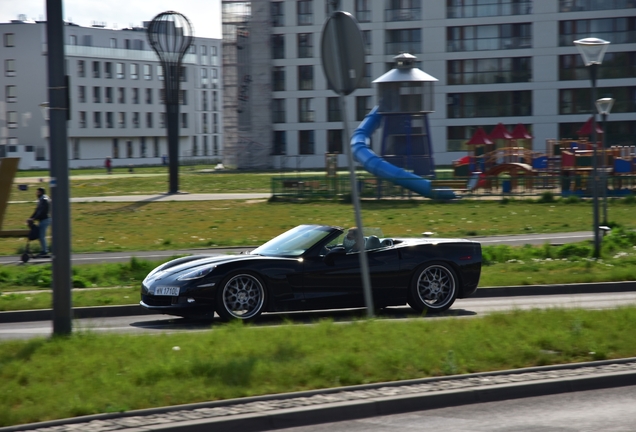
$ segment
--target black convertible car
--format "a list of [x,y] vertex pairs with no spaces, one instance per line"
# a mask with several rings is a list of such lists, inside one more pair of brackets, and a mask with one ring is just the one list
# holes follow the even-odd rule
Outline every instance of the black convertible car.
[[[212,256],[196,255],[173,260],[154,269],[142,283],[140,304],[145,308],[160,313],[181,316],[197,316],[217,314],[224,319],[252,320],[264,312],[272,312],[365,307],[359,260],[359,251],[347,241],[345,230],[338,227],[315,225],[302,225],[289,230],[250,252],[238,255]],[[408,304],[418,312],[437,312],[447,310],[456,299],[472,295],[477,288],[481,270],[481,245],[477,242],[460,239],[418,238],[385,238],[374,235],[364,237],[370,274],[374,305],[378,308]]]

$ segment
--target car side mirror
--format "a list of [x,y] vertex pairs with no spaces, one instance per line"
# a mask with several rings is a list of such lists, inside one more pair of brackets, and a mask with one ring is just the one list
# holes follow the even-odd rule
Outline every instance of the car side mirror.
[[324,262],[328,265],[333,266],[336,258],[337,257],[346,255],[346,251],[344,247],[340,246],[338,246],[329,250],[327,254],[326,254],[324,258]]

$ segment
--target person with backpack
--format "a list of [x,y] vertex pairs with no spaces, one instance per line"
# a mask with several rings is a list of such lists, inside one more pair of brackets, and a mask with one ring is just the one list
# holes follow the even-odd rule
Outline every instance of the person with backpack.
[[39,238],[41,249],[37,257],[47,256],[49,252],[47,247],[46,232],[51,223],[50,212],[50,199],[45,193],[45,188],[39,187],[36,192],[38,199],[38,203],[36,209],[27,222],[38,221],[39,229]]

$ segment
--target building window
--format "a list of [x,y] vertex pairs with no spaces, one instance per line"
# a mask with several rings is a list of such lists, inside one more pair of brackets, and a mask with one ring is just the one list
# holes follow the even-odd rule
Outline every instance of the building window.
[[73,146],[72,151],[73,155],[73,159],[80,159],[80,139],[78,138],[74,138],[73,141]]
[[362,88],[371,88],[372,78],[372,64],[370,63],[366,63],[365,65],[364,76],[360,83],[359,87]]
[[449,93],[447,96],[448,101],[447,110],[447,118],[453,118],[497,117],[522,116],[532,116],[532,91],[502,91],[500,92],[458,93]]
[[118,127],[121,128],[126,128],[126,113],[124,112],[119,112],[118,115]]
[[10,128],[17,128],[18,126],[18,112],[16,111],[7,111],[7,127]]
[[515,58],[489,58],[481,59],[451,60],[447,62],[447,84],[452,85],[485,84],[523,82],[528,82],[532,81],[532,61],[531,57],[517,57]]
[[179,78],[181,82],[187,82],[188,80],[187,68],[184,66],[183,65],[180,69]]
[[[497,16],[526,15],[532,13],[532,0],[491,0],[471,2],[460,0],[447,0],[447,18],[465,18],[482,17]],[[573,0],[565,0],[571,3]]]
[[[518,23],[514,24],[485,25],[477,26],[447,27],[447,52],[473,51],[532,48],[532,27],[530,23]],[[570,46],[574,38],[568,42]]]
[[270,8],[271,12],[272,24],[273,27],[280,27],[284,26],[284,1],[275,1],[277,2],[272,2]]
[[273,91],[285,91],[285,66],[277,66],[273,68],[272,79],[272,87]]
[[110,38],[109,44],[110,48],[117,48],[117,39],[115,38]]
[[106,128],[112,128],[114,127],[113,112],[106,112]]
[[298,66],[298,90],[313,90],[314,86],[313,81],[313,65],[305,65],[303,66]]
[[9,85],[5,86],[5,99],[7,103],[13,103],[17,101],[17,87],[14,85]]
[[93,87],[93,103],[101,103],[101,88],[99,87]]
[[313,57],[313,33],[299,33],[297,36],[297,40],[298,58],[309,58]]
[[209,117],[207,113],[202,113],[201,115],[202,133],[206,133],[205,134],[209,133]]
[[154,137],[153,142],[153,153],[154,157],[158,157],[160,156],[160,152],[159,137]]
[[125,91],[126,89],[122,87],[119,87],[118,90],[118,103],[121,104],[125,104],[126,102],[126,96]]
[[204,156],[208,156],[209,152],[208,138],[207,134],[206,136],[203,136],[203,154]]
[[[597,69],[598,79],[606,79],[629,78],[636,76],[636,52],[611,52],[604,55],[603,62],[603,66]],[[579,54],[559,55],[559,80],[589,80],[589,68],[585,67],[582,58]]]
[[[608,146],[614,146],[631,147],[636,146],[636,123],[632,120],[625,121],[608,121],[606,125],[606,142]],[[582,121],[572,123],[559,123],[559,137],[566,138],[578,136],[577,131],[582,127]]]
[[179,104],[182,105],[188,105],[187,90],[180,90],[179,93]]
[[422,52],[421,45],[421,29],[402,29],[398,30],[387,30],[386,35],[385,54],[390,55],[396,55],[403,52],[414,54],[420,53]]
[[153,113],[149,112],[147,113],[146,114],[146,127],[149,128],[153,128]]
[[299,122],[314,122],[314,107],[313,98],[298,98],[298,102]]
[[286,114],[285,105],[286,99],[272,99],[272,119],[273,123],[286,123]]
[[112,154],[113,158],[117,159],[120,157],[119,152],[118,139],[116,138],[115,137],[112,141]]
[[77,44],[77,36],[75,35],[70,35],[69,38],[69,45],[74,46],[78,45]]
[[147,80],[152,80],[152,65],[148,64],[144,64],[144,79]]
[[372,107],[371,104],[372,96],[356,96],[356,120],[359,121],[363,120],[367,114],[371,111]]
[[102,126],[102,119],[101,112],[94,112],[93,114],[93,118],[94,128],[101,128]]
[[358,22],[371,22],[371,0],[355,0],[355,16]]
[[201,68],[200,72],[200,76],[201,82],[200,84],[201,88],[207,88],[208,86],[208,72],[207,68]]
[[371,31],[369,30],[363,30],[362,33],[364,43],[365,51],[365,55],[371,55],[372,51],[372,44]]
[[340,106],[340,102],[339,97],[327,97],[327,122],[338,122],[342,121]]
[[271,34],[272,57],[274,59],[285,59],[285,34]]
[[86,112],[84,111],[80,111],[79,114],[79,128],[81,128],[83,129],[87,127],[86,114]]
[[218,137],[219,136],[215,135],[213,137],[213,152],[214,156],[218,156],[219,152],[219,146]]
[[217,106],[217,93],[218,92],[214,91],[212,93],[212,111],[218,111]]
[[297,0],[297,25],[313,25],[313,4],[312,0]]
[[303,155],[311,155],[315,154],[315,147],[314,130],[300,130],[299,133],[299,149],[298,154]]
[[116,64],[116,75],[117,79],[124,79],[125,77],[125,64],[120,62]]
[[5,76],[11,77],[12,76],[16,76],[15,60],[13,59],[6,59],[5,62]]
[[134,152],[133,145],[132,141],[127,141],[126,144],[127,154],[127,158],[133,158],[134,156]]
[[165,80],[164,79],[164,76],[163,67],[160,65],[158,65],[157,68],[157,79],[161,81]]
[[113,75],[112,67],[112,63],[110,62],[105,62],[104,67],[105,74],[104,72],[104,74],[106,79],[112,79]]
[[286,140],[286,131],[273,131],[273,140],[272,155],[286,155],[286,149],[287,145]]
[[597,38],[603,39],[609,41],[613,44],[617,44],[634,43],[636,28],[636,16],[625,16],[627,17],[580,20],[568,20],[559,22],[559,46],[571,46],[574,40],[590,37],[592,35]]
[[193,137],[192,135],[192,156],[198,156],[198,136],[194,135]]
[[327,130],[327,146],[328,153],[334,153],[343,154],[343,134],[341,128],[336,130]]
[[78,86],[78,102],[81,103],[85,103],[86,101],[86,90],[85,86]]
[[10,47],[14,47],[15,45],[15,34],[11,33],[5,33],[4,36],[4,46],[8,48]]
[[144,49],[144,40],[140,39],[136,39],[134,40],[133,41],[133,49],[143,51]]
[[92,35],[83,35],[82,40],[82,45],[84,46],[91,47],[92,45]]
[[100,78],[100,62],[98,61],[93,61],[92,64],[92,70],[93,78]]
[[159,114],[159,127],[163,129],[166,127],[166,113],[164,112],[160,113]]
[[633,1],[629,0],[559,0],[559,12],[588,11],[621,9],[634,8],[636,5]]
[[130,79],[137,80],[139,77],[139,65],[136,63],[131,63],[130,66]]
[[[559,114],[593,114],[590,104],[591,95],[589,87],[585,88],[569,89],[563,89],[559,90],[559,99],[560,103],[559,110]],[[619,87],[599,88],[598,93],[599,97],[610,97],[615,99],[615,103],[612,108],[612,114],[636,112],[636,87]]]
[[132,120],[133,128],[140,128],[140,113],[138,112],[133,112]]
[[212,113],[212,119],[213,133],[218,133],[218,116],[215,112],[213,115]]
[[125,39],[124,42],[124,49],[128,49],[127,50],[131,49],[131,43],[130,39]]
[[161,104],[165,104],[165,89],[161,88],[162,89],[158,89],[159,93],[159,100]]
[[85,61],[83,60],[78,60],[77,63],[77,76],[80,77],[85,77]]
[[135,104],[139,104],[139,88],[132,88],[132,103]]
[[421,19],[421,6],[420,4],[421,0],[390,0],[386,3],[388,7],[385,10],[385,21],[389,22],[400,21],[415,21]]
[[146,138],[147,137],[141,137],[140,156],[140,157],[145,158],[147,157]]
[[181,113],[181,128],[188,128],[188,114],[186,113]]
[[145,91],[145,103],[148,104],[152,104],[152,95],[153,89],[149,88],[146,88]]
[[204,89],[201,93],[201,110],[204,111],[208,111],[208,92],[205,90]]
[[106,87],[105,90],[105,102],[108,103],[113,103],[113,88],[111,87]]

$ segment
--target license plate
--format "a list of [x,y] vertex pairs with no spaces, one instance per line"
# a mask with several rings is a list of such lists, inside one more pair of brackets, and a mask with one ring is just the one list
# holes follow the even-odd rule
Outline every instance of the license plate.
[[157,286],[155,290],[155,295],[160,296],[178,296],[180,288],[179,287],[161,286]]

